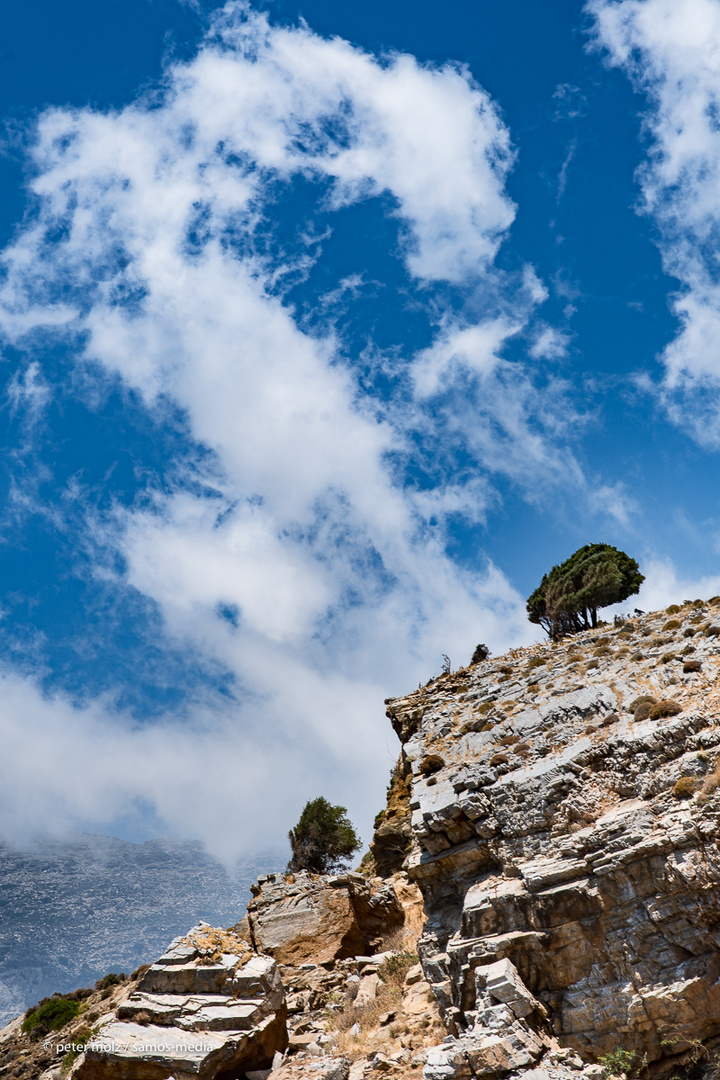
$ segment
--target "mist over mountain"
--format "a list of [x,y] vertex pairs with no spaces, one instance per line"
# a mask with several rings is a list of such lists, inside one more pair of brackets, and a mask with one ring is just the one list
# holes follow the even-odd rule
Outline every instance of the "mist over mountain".
[[89,985],[111,970],[128,972],[154,958],[172,938],[203,918],[214,925],[232,925],[244,916],[251,883],[261,873],[280,868],[284,859],[277,853],[240,861],[232,876],[195,842],[163,839],[137,844],[106,836],[81,834],[66,840],[44,839],[25,852],[0,844],[0,1026],[46,995]]

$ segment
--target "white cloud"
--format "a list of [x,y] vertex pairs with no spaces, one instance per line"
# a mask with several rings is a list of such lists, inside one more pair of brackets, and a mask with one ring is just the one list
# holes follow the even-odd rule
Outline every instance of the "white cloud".
[[644,119],[651,142],[647,162],[639,171],[644,211],[654,216],[660,230],[660,247],[666,271],[680,280],[681,289],[671,304],[682,329],[661,356],[665,365],[663,397],[673,419],[691,429],[699,440],[714,443],[720,441],[718,394],[720,379],[720,287],[718,283],[717,247],[720,236],[720,124],[720,2],[714,0],[632,0],[590,0],[586,7],[594,17],[595,44],[605,50],[610,63],[625,69],[637,89],[650,97],[650,108]]
[[[514,282],[492,270],[492,260],[515,212],[503,185],[512,157],[508,133],[488,95],[459,67],[425,68],[406,55],[378,60],[342,41],[322,39],[306,28],[277,28],[242,4],[228,4],[195,59],[169,69],[164,94],[114,112],[51,109],[40,117],[32,153],[38,210],[4,254],[6,277],[0,290],[0,323],[6,337],[41,356],[38,331],[85,342],[82,360],[120,377],[153,409],[167,396],[185,412],[193,438],[210,451],[211,498],[178,490],[91,524],[89,543],[126,556],[125,583],[157,602],[173,642],[225,666],[236,679],[236,699],[140,728],[104,702],[87,711],[40,698],[30,684],[7,678],[6,792],[34,828],[52,819],[75,827],[112,819],[132,800],[147,799],[169,827],[202,838],[220,855],[266,846],[284,834],[305,799],[320,793],[346,803],[365,829],[380,805],[393,741],[381,700],[437,673],[443,651],[459,666],[482,639],[496,652],[533,638],[521,598],[495,567],[481,560],[473,572],[459,568],[446,553],[446,517],[455,513],[480,520],[495,496],[487,474],[506,476],[533,497],[555,484],[589,495],[578,464],[562,447],[577,419],[556,379],[540,390],[523,364],[503,359],[503,348],[548,294],[531,266]],[[384,193],[400,226],[400,248],[418,305],[432,301],[439,316],[434,343],[407,362],[399,400],[362,397],[332,332],[305,332],[277,291],[290,270],[302,276],[319,255],[310,224],[305,247],[283,258],[265,255],[257,237],[274,223],[276,187],[300,178],[315,186],[326,212]],[[473,326],[445,312],[437,281],[498,296],[496,310]],[[416,437],[433,457],[434,481],[429,488],[404,486],[387,463],[411,459]],[[44,759],[36,779],[11,763],[22,751],[22,710],[32,715]],[[331,292],[350,304],[361,278],[335,282]],[[454,454],[460,446],[473,464],[459,474]],[[560,347],[545,329],[544,357]],[[110,560],[97,559],[95,573],[108,576]]]

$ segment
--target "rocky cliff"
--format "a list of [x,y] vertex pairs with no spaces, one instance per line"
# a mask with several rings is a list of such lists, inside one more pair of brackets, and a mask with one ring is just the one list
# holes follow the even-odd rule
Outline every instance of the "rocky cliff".
[[0,1034],[0,1073],[35,1080],[110,1080],[372,1080],[382,1074],[412,1080],[601,1080],[614,1075],[649,1080],[718,1080],[720,1066],[720,598],[707,604],[698,601],[470,666],[386,704],[402,748],[364,870],[330,877],[283,873],[259,877],[245,918],[229,931],[198,926],[123,986],[99,994],[81,990],[84,1011],[59,1034],[64,1046],[93,1019],[96,1042],[73,1060],[58,1049],[41,1049],[16,1023]]
[[720,606],[697,601],[551,644],[523,650],[441,677],[406,697],[388,701],[388,715],[403,745],[398,774],[408,790],[407,812],[394,827],[398,839],[410,826],[413,844],[404,864],[424,895],[427,925],[418,945],[423,965],[451,1037],[426,1066],[426,1079],[497,1074],[515,1069],[589,1063],[609,1054],[629,1068],[646,1067],[655,1074],[689,1061],[708,1060],[720,1032],[720,795]]

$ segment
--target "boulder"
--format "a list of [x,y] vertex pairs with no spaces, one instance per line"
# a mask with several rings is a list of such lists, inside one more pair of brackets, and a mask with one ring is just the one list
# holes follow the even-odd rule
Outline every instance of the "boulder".
[[391,885],[387,883],[371,883],[359,873],[329,876],[314,875],[302,871],[294,873],[263,875],[252,889],[254,897],[248,907],[248,921],[253,940],[260,951],[272,955],[280,964],[297,966],[305,962],[322,963],[372,952],[381,939],[401,927],[404,919],[403,909]]
[[211,1080],[218,1076],[271,1068],[275,1055],[287,1047],[286,1013],[283,987],[275,959],[256,953],[249,944],[232,931],[216,930],[202,923],[185,936],[174,941],[163,956],[147,970],[132,993],[119,1005],[116,1015],[103,1023],[72,1072],[80,1080],[187,1080]]

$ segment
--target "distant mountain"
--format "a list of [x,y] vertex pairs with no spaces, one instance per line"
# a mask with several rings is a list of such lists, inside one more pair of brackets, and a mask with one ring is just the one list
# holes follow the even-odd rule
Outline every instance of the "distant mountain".
[[161,839],[135,844],[110,837],[82,834],[65,841],[46,840],[23,852],[0,844],[0,1026],[48,994],[88,986],[110,970],[130,972],[141,964],[153,960],[174,936],[184,932],[201,919],[214,925],[231,926],[244,916],[251,883],[261,874],[279,869],[284,861],[278,853],[241,861],[233,878],[196,843]]

